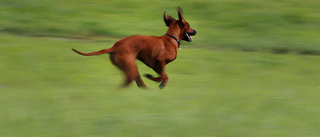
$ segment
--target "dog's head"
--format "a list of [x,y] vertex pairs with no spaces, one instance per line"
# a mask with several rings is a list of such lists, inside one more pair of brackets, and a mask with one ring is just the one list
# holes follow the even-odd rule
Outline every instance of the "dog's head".
[[179,19],[179,20],[174,19],[173,17],[169,16],[166,15],[166,12],[164,12],[164,17],[163,15],[164,21],[167,27],[171,27],[172,26],[174,28],[178,26],[179,27],[181,31],[180,32],[180,38],[185,41],[190,42],[192,41],[192,36],[196,35],[197,32],[193,29],[191,28],[189,23],[186,21],[184,19],[182,15],[183,13],[182,9],[179,7],[177,8]]

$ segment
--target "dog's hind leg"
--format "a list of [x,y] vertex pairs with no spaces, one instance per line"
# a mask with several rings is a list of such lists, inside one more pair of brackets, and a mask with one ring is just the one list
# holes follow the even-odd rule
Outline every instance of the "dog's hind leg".
[[140,75],[141,74],[139,74],[135,81],[136,81],[137,86],[141,88],[147,88],[147,87],[143,81]]
[[134,57],[126,56],[117,56],[111,53],[110,58],[114,65],[116,65],[119,69],[123,71],[125,75],[125,81],[122,87],[126,87],[130,85],[130,84],[134,79],[136,82],[138,87],[143,88],[148,88],[142,80],[140,75],[138,71],[138,68],[135,62],[135,58]]
[[124,84],[123,87],[127,87],[134,79],[138,87],[143,88],[147,88],[147,87],[143,81],[138,71],[138,68],[136,64],[133,65],[125,68],[122,68],[123,72],[124,71],[126,79]]

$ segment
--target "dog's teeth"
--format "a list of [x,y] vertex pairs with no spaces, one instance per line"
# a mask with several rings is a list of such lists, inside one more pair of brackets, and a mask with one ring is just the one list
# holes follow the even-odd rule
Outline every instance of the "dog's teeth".
[[188,34],[186,34],[190,42],[191,42],[193,38]]

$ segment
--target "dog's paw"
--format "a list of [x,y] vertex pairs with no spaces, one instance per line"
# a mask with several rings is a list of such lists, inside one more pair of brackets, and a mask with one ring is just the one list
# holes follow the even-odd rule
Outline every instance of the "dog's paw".
[[154,76],[150,74],[144,74],[144,76],[150,78]]
[[166,86],[164,82],[162,82],[159,86],[160,89],[162,89]]

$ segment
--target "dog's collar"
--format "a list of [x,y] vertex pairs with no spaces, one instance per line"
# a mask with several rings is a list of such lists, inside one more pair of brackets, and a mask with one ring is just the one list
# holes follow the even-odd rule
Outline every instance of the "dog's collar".
[[165,35],[170,37],[174,39],[174,41],[175,39],[178,44],[178,48],[181,49],[181,47],[179,39],[174,36],[170,34],[168,34],[166,33]]

